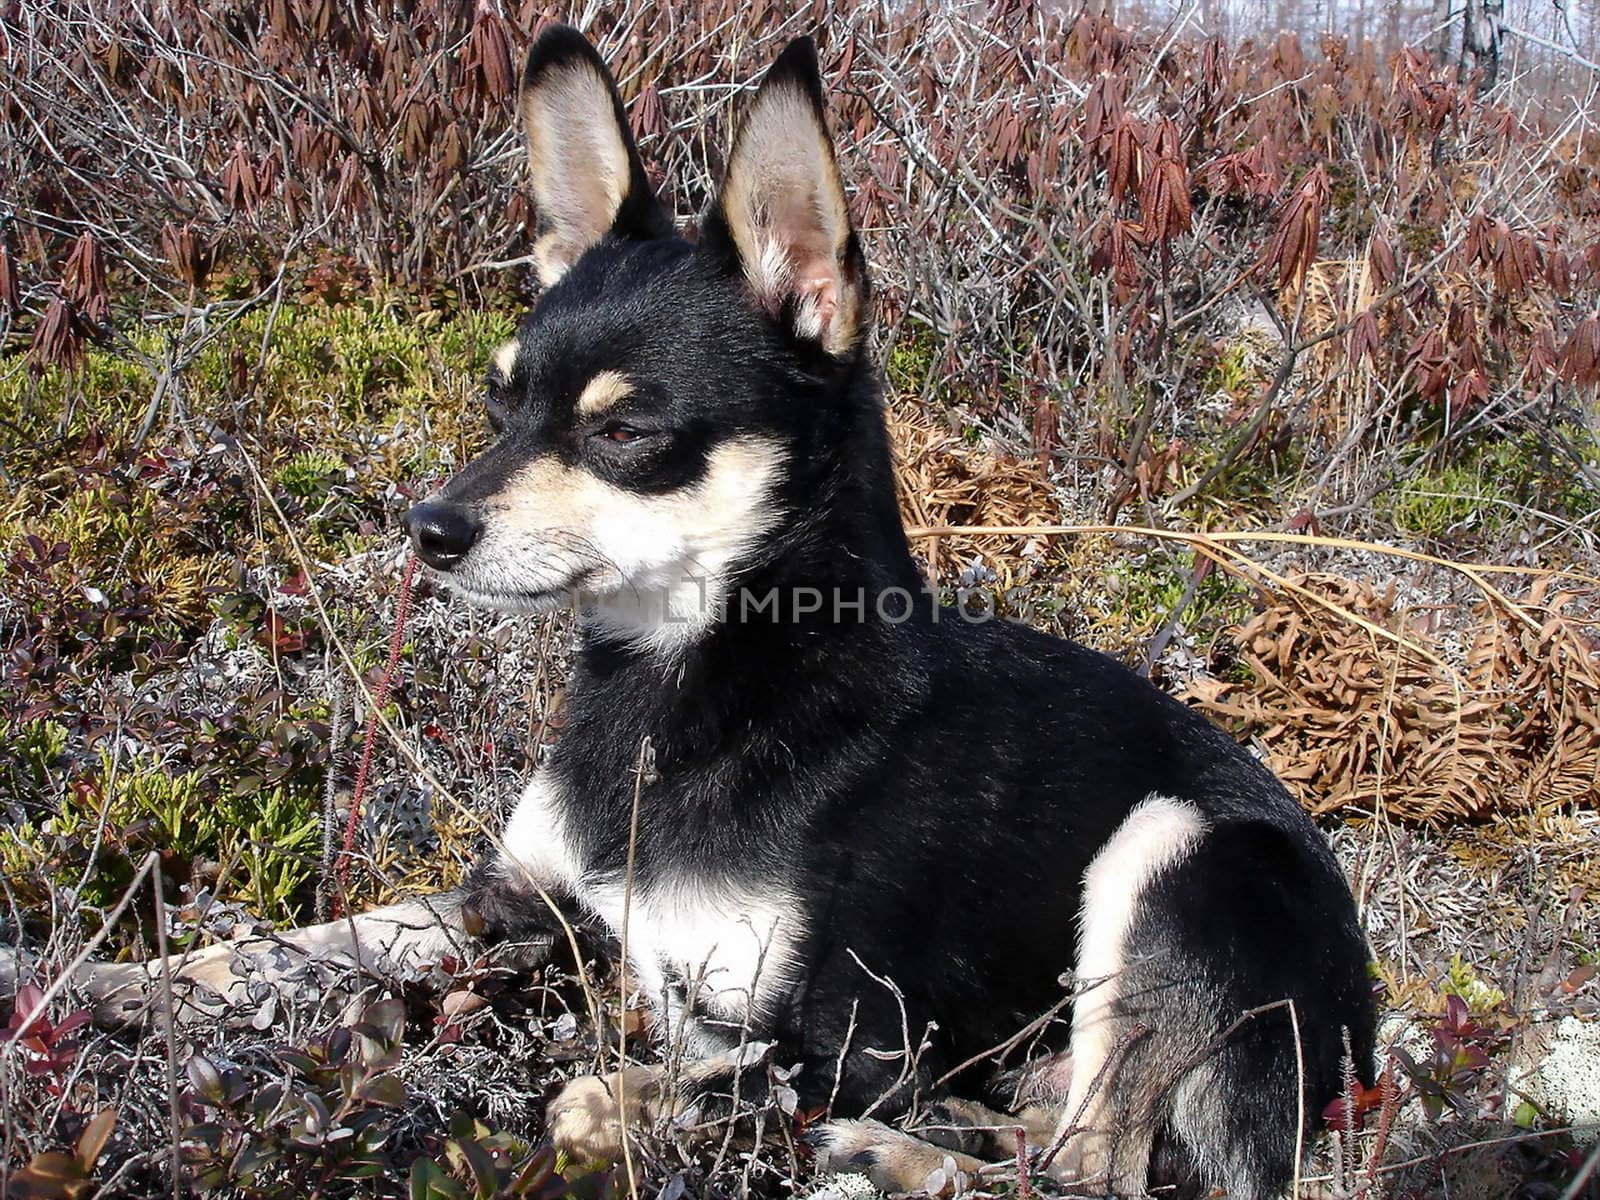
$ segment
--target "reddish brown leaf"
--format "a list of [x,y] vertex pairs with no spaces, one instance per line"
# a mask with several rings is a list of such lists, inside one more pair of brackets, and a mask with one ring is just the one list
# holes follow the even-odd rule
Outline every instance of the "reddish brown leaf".
[[1374,310],[1369,308],[1357,316],[1350,330],[1347,354],[1349,363],[1354,367],[1365,357],[1375,367],[1379,338],[1379,331]]
[[15,262],[7,246],[0,244],[0,308],[15,313],[21,309],[20,286]]
[[1300,282],[1317,255],[1322,213],[1329,191],[1328,181],[1322,167],[1318,166],[1312,170],[1291,196],[1281,216],[1277,227],[1260,260],[1262,266],[1275,270],[1279,288],[1287,287],[1291,281]]
[[104,324],[110,317],[109,293],[106,280],[104,265],[97,241],[93,235],[86,232],[78,238],[63,270],[62,285],[69,300],[95,325]]
[[58,296],[49,305],[45,314],[36,325],[30,346],[30,356],[35,363],[42,366],[76,367],[83,357],[83,332],[75,309],[67,298]]
[[1560,377],[1571,385],[1579,387],[1600,388],[1600,311],[1596,311],[1578,323],[1562,349],[1557,368]]

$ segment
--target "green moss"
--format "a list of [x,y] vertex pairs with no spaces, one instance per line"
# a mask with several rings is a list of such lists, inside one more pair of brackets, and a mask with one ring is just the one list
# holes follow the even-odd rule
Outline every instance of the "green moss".
[[1419,537],[1437,539],[1469,533],[1492,534],[1502,530],[1509,516],[1513,497],[1485,476],[1477,464],[1448,466],[1403,484],[1393,501],[1392,518],[1398,528]]
[[1176,617],[1191,630],[1213,630],[1245,620],[1251,612],[1248,589],[1236,578],[1218,570],[1207,572],[1185,604],[1194,568],[1194,553],[1185,550],[1174,554],[1157,549],[1133,556],[1119,565],[1113,573],[1118,581],[1129,629],[1143,633],[1154,631]]
[[[1519,439],[1493,438],[1473,442],[1458,452],[1453,460],[1404,483],[1389,497],[1389,515],[1399,529],[1414,535],[1433,539],[1495,536],[1523,522],[1529,512],[1568,521],[1588,518],[1600,505],[1600,496],[1570,464],[1551,455],[1545,437],[1531,432]],[[1600,470],[1600,451],[1590,433],[1578,426],[1562,426],[1555,432],[1560,441],[1577,452],[1592,469]]]
[[902,326],[885,363],[885,374],[892,390],[900,394],[920,395],[933,373],[939,348],[939,337],[930,326],[907,320]]

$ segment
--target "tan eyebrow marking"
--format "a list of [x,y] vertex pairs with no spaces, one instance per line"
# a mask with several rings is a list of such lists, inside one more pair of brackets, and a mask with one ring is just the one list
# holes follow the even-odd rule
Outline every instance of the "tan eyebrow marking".
[[494,352],[492,356],[493,367],[497,370],[502,380],[509,380],[513,372],[519,348],[519,342],[515,339],[511,339],[500,345]]
[[626,377],[615,371],[603,370],[591,378],[578,397],[576,407],[578,413],[591,416],[604,411],[632,393],[631,383]]

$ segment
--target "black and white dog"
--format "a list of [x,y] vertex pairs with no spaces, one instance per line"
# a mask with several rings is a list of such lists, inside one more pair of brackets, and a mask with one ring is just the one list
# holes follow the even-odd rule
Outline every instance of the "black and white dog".
[[[948,1152],[882,1123],[915,1108],[984,1124],[997,1106],[1051,1150],[1049,1172],[1095,1194],[1281,1195],[1349,1054],[1368,1079],[1374,1029],[1364,944],[1347,884],[1319,833],[1276,780],[1221,731],[1103,655],[1002,620],[973,624],[928,599],[897,514],[878,375],[868,356],[866,269],[826,126],[815,52],[803,39],[783,52],[750,102],[698,242],[681,239],[650,189],[609,72],[580,34],[556,27],[531,50],[520,97],[541,231],[535,255],[545,294],[492,365],[486,406],[498,440],[406,519],[417,554],[449,588],[475,604],[532,613],[577,602],[583,631],[566,733],[521,796],[497,849],[462,890],[287,934],[276,946],[355,959],[378,972],[430,961],[470,941],[547,944],[586,922],[627,938],[629,975],[692,1062],[669,1088],[654,1069],[571,1083],[548,1112],[552,1137],[582,1157],[614,1155],[628,1120],[708,1099],[748,1042],[793,1065],[802,1108],[832,1106],[818,1138],[826,1157],[894,1189],[916,1188]],[[231,1001],[247,994],[236,945],[193,957],[182,973]],[[108,995],[137,968],[100,968],[97,985]]]

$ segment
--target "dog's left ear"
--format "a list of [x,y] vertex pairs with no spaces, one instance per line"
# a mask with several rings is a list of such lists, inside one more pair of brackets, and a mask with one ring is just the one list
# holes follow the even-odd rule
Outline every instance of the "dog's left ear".
[[577,30],[556,24],[543,33],[528,53],[519,99],[540,233],[534,252],[536,270],[544,287],[555,283],[583,253],[607,236],[622,238],[664,237],[672,233],[671,221],[652,192],[611,75],[591,44]]
[[841,176],[826,123],[816,49],[808,37],[791,42],[769,69],[735,137],[721,191],[702,228],[702,244],[721,247],[744,277],[757,302],[803,339],[814,341],[835,356],[847,356],[861,341],[868,289],[864,256],[850,219]]

